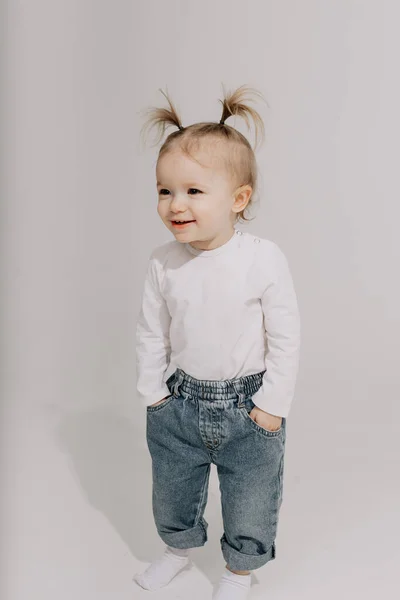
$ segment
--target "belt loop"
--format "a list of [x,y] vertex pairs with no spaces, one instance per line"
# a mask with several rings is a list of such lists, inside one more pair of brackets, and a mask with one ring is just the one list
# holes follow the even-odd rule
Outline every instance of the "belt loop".
[[234,389],[238,396],[238,408],[242,408],[245,404],[244,401],[246,396],[243,390],[243,382],[241,381],[232,381],[232,386],[233,384]]
[[179,387],[183,380],[183,375],[181,371],[180,370],[177,374],[177,378],[173,385],[173,395],[178,396]]

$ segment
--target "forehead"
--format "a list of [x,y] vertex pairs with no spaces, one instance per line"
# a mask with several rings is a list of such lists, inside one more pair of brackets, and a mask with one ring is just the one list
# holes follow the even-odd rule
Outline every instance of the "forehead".
[[194,159],[179,150],[175,150],[166,153],[158,160],[156,168],[157,183],[166,183],[169,181],[181,181],[187,183],[191,180],[211,184],[225,177],[225,172],[221,169],[220,160],[211,151],[205,150],[200,150],[193,154]]

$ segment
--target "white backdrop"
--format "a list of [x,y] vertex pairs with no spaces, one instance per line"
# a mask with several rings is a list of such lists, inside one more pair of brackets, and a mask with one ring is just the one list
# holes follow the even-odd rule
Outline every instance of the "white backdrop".
[[[303,346],[297,390],[288,422],[284,496],[274,561],[254,573],[254,598],[335,598],[370,599],[398,587],[399,465],[400,402],[399,353],[399,197],[400,84],[398,71],[400,6],[395,0],[317,0],[201,1],[10,0],[3,5],[2,180],[1,256],[2,264],[1,480],[0,593],[3,600],[148,597],[130,579],[164,549],[153,524],[151,508],[151,465],[145,439],[145,412],[136,399],[134,334],[147,258],[154,246],[172,239],[156,213],[155,149],[139,147],[140,109],[166,103],[158,89],[167,87],[184,123],[220,119],[222,83],[231,89],[246,83],[262,91],[269,104],[254,105],[265,119],[267,138],[257,155],[260,171],[260,198],[252,222],[239,228],[276,241],[288,256],[298,295],[302,319]],[[209,543],[194,553],[195,570],[170,584],[162,598],[210,597],[224,565],[218,541],[222,531],[217,478],[212,471],[206,518],[209,523]],[[227,121],[255,140],[239,119]]]

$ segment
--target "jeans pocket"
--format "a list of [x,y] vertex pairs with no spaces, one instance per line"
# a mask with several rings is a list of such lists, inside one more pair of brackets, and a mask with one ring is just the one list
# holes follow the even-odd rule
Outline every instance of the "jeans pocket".
[[162,409],[167,405],[175,398],[176,398],[175,394],[170,394],[172,395],[167,396],[162,403],[154,405],[150,405],[146,407],[147,413],[150,413],[158,411]]
[[281,435],[283,428],[284,419],[282,416],[282,420],[280,428],[276,430],[268,430],[256,423],[250,415],[250,413],[255,406],[256,406],[250,396],[244,400],[245,405],[241,409],[246,418],[246,422],[256,431],[267,437],[276,437]]

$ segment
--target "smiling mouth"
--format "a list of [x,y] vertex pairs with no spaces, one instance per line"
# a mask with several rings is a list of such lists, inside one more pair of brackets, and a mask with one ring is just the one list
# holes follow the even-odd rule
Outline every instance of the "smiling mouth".
[[182,219],[184,220],[180,219],[178,220],[170,219],[171,222],[177,222],[179,223],[184,222],[182,223],[186,222],[190,222],[194,220],[192,219],[193,220],[187,219]]
[[176,227],[187,225],[195,222],[195,220],[181,221],[176,221],[172,220],[171,222],[173,226],[178,226]]

